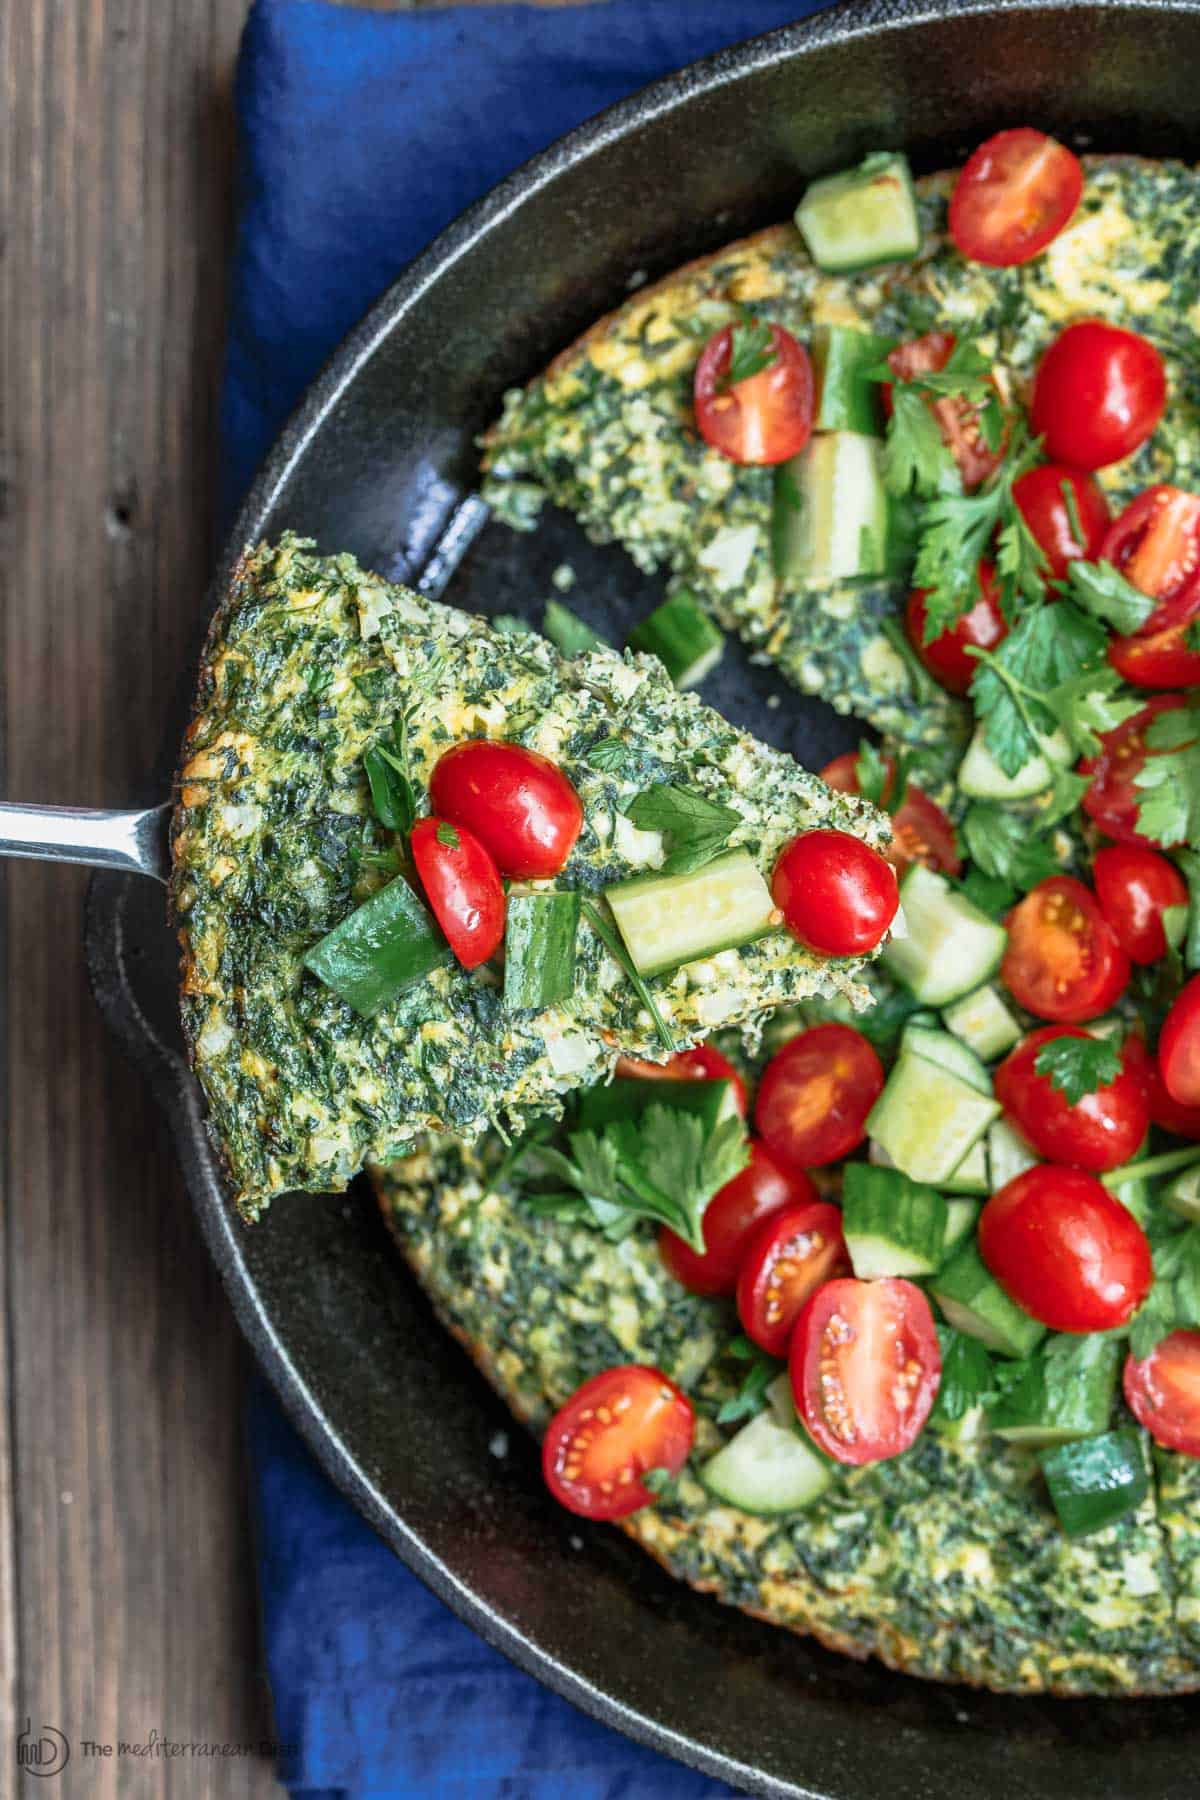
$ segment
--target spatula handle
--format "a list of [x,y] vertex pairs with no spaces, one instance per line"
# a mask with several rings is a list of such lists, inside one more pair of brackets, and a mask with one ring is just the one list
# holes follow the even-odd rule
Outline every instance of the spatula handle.
[[0,802],[0,856],[88,865],[148,875],[165,882],[169,871],[168,827],[171,810],[169,804],[138,811],[103,810],[60,806],[28,806]]

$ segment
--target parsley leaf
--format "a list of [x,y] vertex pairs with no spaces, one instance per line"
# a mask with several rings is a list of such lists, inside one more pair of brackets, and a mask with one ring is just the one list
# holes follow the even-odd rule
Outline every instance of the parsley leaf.
[[732,326],[729,367],[721,386],[731,387],[766,370],[774,365],[779,355],[773,345],[771,326],[767,321],[747,317]]
[[[979,666],[970,691],[985,728],[985,741],[1006,775],[1012,776],[1041,752],[1041,741],[1062,724],[1070,733],[1071,724],[1061,711],[1068,688],[1071,710],[1084,704],[1092,689],[1105,692],[1111,672],[1103,667],[1108,636],[1102,626],[1067,599],[1026,612],[995,651],[976,651]],[[1075,677],[1096,672],[1092,685],[1074,689]]]
[[1047,878],[1060,872],[1060,863],[1048,838],[1032,834],[1029,821],[996,802],[978,801],[970,805],[960,824],[963,842],[970,860],[987,876],[996,877],[1015,890],[1025,892]]
[[668,853],[658,872],[664,875],[687,873],[705,865],[725,851],[730,834],[742,820],[738,811],[709,800],[701,794],[665,782],[648,788],[624,808],[626,814],[638,829],[660,832],[667,841]]
[[[1059,684],[1047,694],[1048,703],[1058,716],[1076,751],[1084,756],[1097,754],[1102,748],[1100,739],[1143,708],[1145,698],[1134,696],[1125,689],[1117,672],[1109,667],[1083,672]],[[1089,783],[1087,778],[1082,778],[1084,792]]]
[[1141,1360],[1175,1329],[1193,1329],[1200,1326],[1200,1226],[1192,1225],[1166,1234],[1151,1230],[1155,1281],[1149,1295],[1132,1322],[1129,1348],[1136,1359]]
[[1162,911],[1161,920],[1166,942],[1169,950],[1182,952],[1186,939],[1190,914],[1189,903],[1183,902],[1167,906]]
[[1105,621],[1121,634],[1132,634],[1145,624],[1156,604],[1153,599],[1134,586],[1109,561],[1092,563],[1077,559],[1069,562],[1067,578],[1068,590],[1076,603],[1094,616]]
[[[755,1346],[751,1346],[751,1359],[747,1370],[735,1394],[723,1402],[716,1414],[716,1423],[720,1425],[731,1424],[753,1416],[764,1409],[766,1390],[784,1366]],[[739,1354],[731,1344],[729,1354]]]
[[942,1370],[934,1417],[949,1422],[957,1421],[977,1405],[987,1405],[996,1398],[995,1369],[988,1351],[979,1340],[951,1327],[938,1325],[938,1335],[941,1348]]
[[923,396],[904,383],[896,383],[892,390],[893,410],[884,451],[884,481],[888,492],[898,498],[911,492],[926,498],[955,489],[960,483],[953,457],[942,437],[937,420]]
[[1064,1095],[1068,1105],[1075,1106],[1087,1095],[1112,1084],[1120,1074],[1122,1066],[1120,1050],[1110,1039],[1065,1036],[1043,1043],[1034,1061],[1036,1073],[1049,1079],[1052,1086]]
[[654,1496],[657,1502],[670,1502],[675,1496],[678,1477],[664,1467],[656,1466],[644,1472],[640,1477],[641,1485]]
[[1016,887],[1004,879],[986,874],[976,866],[971,866],[957,885],[965,897],[994,919],[1007,911],[1018,897],[1018,891]]
[[1134,778],[1134,784],[1141,792],[1137,830],[1143,835],[1167,846],[1183,843],[1200,844],[1200,711],[1191,705],[1161,713],[1150,722],[1146,732],[1146,744],[1152,752]]
[[926,642],[950,628],[974,605],[979,589],[977,570],[995,533],[999,532],[997,567],[1001,580],[1002,611],[1011,617],[1018,594],[1032,605],[1044,599],[1046,561],[1012,496],[1013,484],[1037,457],[1038,444],[1022,442],[1015,432],[1005,459],[973,494],[949,493],[931,501],[924,516],[914,572],[914,584],[925,590]]
[[621,737],[609,736],[600,740],[587,751],[586,760],[591,766],[607,773],[621,773],[625,768],[629,759],[629,749]]
[[435,834],[437,842],[444,847],[456,850],[462,846],[458,830],[450,821],[442,820],[437,825]]
[[405,713],[394,727],[390,735],[380,739],[366,752],[363,761],[376,818],[388,830],[407,834],[416,819],[416,791],[411,775],[407,741],[408,717]]
[[661,1042],[670,1054],[675,1054],[679,1048],[673,1033],[645,979],[636,968],[617,932],[591,900],[585,899],[581,902],[581,912],[612,958],[620,967],[652,1019]]

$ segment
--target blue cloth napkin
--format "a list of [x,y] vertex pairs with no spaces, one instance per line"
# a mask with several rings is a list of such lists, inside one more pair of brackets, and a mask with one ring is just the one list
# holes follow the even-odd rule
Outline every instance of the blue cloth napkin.
[[[275,435],[322,363],[385,286],[455,215],[533,153],[603,107],[698,57],[818,9],[804,0],[617,0],[553,9],[508,4],[369,14],[310,0],[257,0],[246,26],[235,86],[241,145],[241,215],[232,273],[227,369],[222,402],[222,509],[226,524]],[[274,1701],[282,1780],[296,1795],[429,1800],[715,1800],[732,1790],[636,1745],[584,1716],[486,1646],[415,1579],[320,1472],[261,1384],[255,1384],[248,1409],[265,1650]]]

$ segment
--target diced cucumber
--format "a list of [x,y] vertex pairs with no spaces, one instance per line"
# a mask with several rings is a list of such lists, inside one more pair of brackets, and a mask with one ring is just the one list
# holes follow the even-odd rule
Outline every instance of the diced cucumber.
[[605,895],[636,969],[643,975],[652,975],[717,952],[745,944],[769,932],[774,903],[762,873],[745,850],[736,850],[697,870],[678,875],[637,877],[607,889]]
[[605,640],[563,603],[552,599],[545,606],[543,621],[543,632],[565,658],[570,659],[607,646]]
[[846,325],[825,325],[815,328],[812,344],[812,357],[818,396],[813,428],[818,432],[847,431],[873,436],[880,436],[882,413],[879,383],[868,378],[866,372],[884,361],[891,345],[887,338]]
[[833,1474],[828,1464],[816,1455],[796,1426],[781,1423],[772,1407],[756,1415],[734,1438],[698,1469],[699,1477],[706,1489],[720,1500],[749,1513],[768,1515],[792,1512],[810,1505],[829,1485]]
[[867,156],[860,166],[811,182],[796,210],[795,220],[816,266],[831,272],[847,272],[917,256],[921,247],[921,229],[908,161],[903,154],[882,152]]
[[1089,1021],[1082,1027],[1090,1036],[1102,1040],[1123,1040],[1128,1031],[1128,1021],[1117,1012],[1098,1019]]
[[943,1196],[932,1188],[915,1183],[898,1170],[853,1161],[845,1166],[843,1185],[843,1231],[854,1272],[860,1280],[886,1276],[922,1276],[934,1272],[942,1259],[946,1226],[947,1205]]
[[986,1063],[1003,1055],[1018,1042],[1021,1035],[1020,1025],[994,986],[986,984],[946,1008],[942,1015],[946,1027]]
[[887,970],[925,1004],[941,1008],[984,984],[1000,965],[1007,939],[1006,931],[948,883],[943,876],[919,863],[912,863],[901,881],[900,894],[907,936],[889,939],[881,954]]
[[820,584],[884,574],[887,564],[888,502],[882,476],[882,446],[879,439],[851,431],[832,431],[812,437],[803,452],[777,469],[772,519],[772,552],[776,572],[784,582]]
[[617,1119],[638,1119],[650,1106],[663,1106],[699,1117],[707,1138],[727,1118],[738,1116],[737,1096],[733,1083],[727,1079],[709,1081],[618,1076],[608,1083],[598,1083],[579,1095],[578,1129],[595,1131]]
[[947,1258],[964,1242],[973,1237],[981,1210],[981,1205],[978,1200],[969,1198],[950,1198],[947,1202],[947,1217],[943,1253]]
[[789,1371],[785,1369],[771,1381],[765,1390],[765,1397],[772,1412],[778,1423],[789,1428],[795,1428],[799,1423]]
[[631,632],[628,642],[631,649],[655,655],[662,662],[676,687],[682,690],[698,685],[721,659],[725,642],[722,632],[698,604],[689,589],[678,589]]
[[951,1175],[941,1181],[942,1190],[949,1195],[986,1196],[991,1192],[988,1160],[985,1141],[982,1137],[971,1149]]
[[900,1051],[909,1051],[950,1071],[976,1090],[990,1096],[993,1090],[991,1077],[979,1057],[956,1036],[939,1030],[916,1026],[910,1021],[903,1031]]
[[987,746],[983,723],[976,728],[958,771],[957,781],[960,791],[972,798],[1002,801],[1014,801],[1031,798],[1043,792],[1053,782],[1055,766],[1067,766],[1074,754],[1069,741],[1061,730],[1039,739],[1042,753],[1029,760],[1012,777],[1006,774]]
[[1132,1174],[1126,1179],[1121,1179],[1121,1169],[1110,1172],[1104,1183],[1108,1189],[1143,1227],[1147,1224],[1152,1204],[1152,1191],[1150,1182]]
[[1015,1358],[1028,1356],[1045,1335],[1045,1327],[1019,1307],[996,1282],[982,1260],[974,1239],[967,1240],[931,1281],[930,1290],[949,1323],[969,1336],[976,1337],[996,1353]]
[[1069,1537],[1081,1537],[1113,1523],[1140,1505],[1150,1490],[1150,1476],[1145,1449],[1140,1433],[1132,1427],[1122,1427],[1111,1432],[1059,1446],[1042,1454],[1039,1460],[1060,1523]]
[[994,1193],[1017,1176],[1035,1165],[1039,1159],[1005,1119],[998,1119],[989,1128],[987,1142],[989,1169],[990,1191]]
[[1182,1170],[1169,1181],[1161,1192],[1160,1199],[1166,1207],[1179,1216],[1191,1221],[1200,1220],[1200,1165]]
[[899,1058],[867,1121],[868,1134],[881,1146],[896,1167],[916,1181],[939,1185],[954,1173],[1000,1111],[999,1104],[939,1065],[905,1051]]
[[1071,1347],[1072,1369],[1067,1379],[1044,1350],[1032,1359],[1020,1380],[992,1409],[990,1418],[993,1431],[1008,1442],[1041,1448],[1104,1432],[1109,1425],[1123,1351],[1120,1342],[1096,1333],[1082,1337]]
[[303,956],[304,965],[362,1016],[369,1018],[398,993],[421,980],[451,957],[449,948],[426,909],[402,875],[381,888],[339,922]]
[[507,902],[505,936],[504,1001],[508,1009],[542,1009],[570,997],[575,983],[576,945],[582,898],[578,892],[509,893]]

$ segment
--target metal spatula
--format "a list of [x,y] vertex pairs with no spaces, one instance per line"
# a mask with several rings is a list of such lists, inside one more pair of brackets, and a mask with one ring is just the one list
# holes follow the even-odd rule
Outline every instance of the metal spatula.
[[170,867],[168,828],[172,809],[169,803],[137,811],[91,809],[62,806],[52,807],[0,803],[0,856],[87,865],[147,875],[166,883]]

